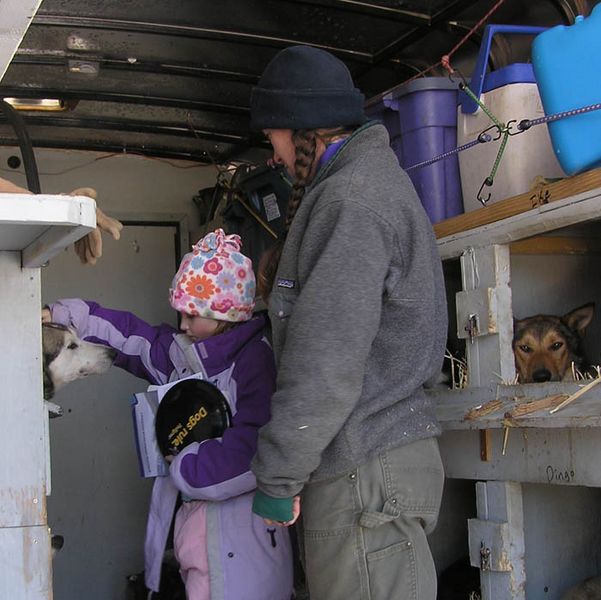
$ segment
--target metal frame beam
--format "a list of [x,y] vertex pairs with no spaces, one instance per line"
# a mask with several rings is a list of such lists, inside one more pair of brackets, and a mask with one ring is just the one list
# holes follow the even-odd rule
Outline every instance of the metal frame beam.
[[57,88],[47,87],[4,86],[0,86],[0,95],[4,97],[35,98],[57,98],[67,100],[80,100],[137,104],[143,104],[149,106],[159,106],[192,109],[202,111],[216,112],[226,114],[249,115],[249,107],[244,107],[183,98],[172,98],[159,96],[77,89],[68,91]]
[[368,63],[372,61],[372,55],[366,52],[362,52],[327,44],[318,44],[297,39],[221,29],[147,22],[141,21],[118,19],[111,19],[96,17],[79,17],[71,15],[37,14],[30,27],[41,26],[53,26],[83,29],[93,29],[168,36],[197,39],[211,39],[234,43],[240,43],[251,44],[281,48],[295,44],[307,44],[327,50],[342,57]]

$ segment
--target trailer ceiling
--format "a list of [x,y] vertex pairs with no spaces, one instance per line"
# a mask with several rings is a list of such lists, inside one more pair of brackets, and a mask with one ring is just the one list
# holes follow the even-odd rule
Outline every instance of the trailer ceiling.
[[[348,65],[358,85],[369,99],[402,82],[424,68],[439,61],[494,4],[494,0],[206,0],[43,0],[0,85],[0,97],[63,99],[69,109],[61,112],[23,112],[33,147],[71,148],[113,152],[131,152],[217,163],[258,156],[266,143],[249,131],[249,94],[266,64],[278,50],[292,44],[308,44],[332,51]],[[550,24],[571,22],[577,13],[589,10],[586,0],[506,0],[490,21],[499,23]],[[481,39],[474,35],[454,57],[454,64],[471,65]],[[497,65],[521,58],[510,42],[496,43],[493,59]],[[0,122],[0,144],[15,145],[15,135],[6,122]]]

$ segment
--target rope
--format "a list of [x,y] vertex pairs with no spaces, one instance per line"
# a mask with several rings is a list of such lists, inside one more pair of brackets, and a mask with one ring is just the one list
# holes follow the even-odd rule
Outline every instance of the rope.
[[472,100],[476,102],[489,118],[497,127],[502,133],[505,126],[505,124],[501,123],[493,114],[480,100],[473,92],[464,80],[459,85],[460,90],[467,94]]
[[462,77],[463,81],[459,84],[459,88],[467,94],[485,113],[494,124],[502,138],[494,163],[489,176],[485,178],[477,194],[477,199],[484,207],[491,197],[490,192],[485,199],[482,195],[482,191],[485,186],[490,187],[493,185],[495,177],[507,144],[508,138],[510,134],[510,129],[509,124],[501,123],[495,116],[480,100],[473,92]]
[[[567,117],[585,113],[601,109],[601,102],[581,108],[567,111],[531,120],[527,119],[522,120],[517,126],[518,132],[514,133],[509,132],[509,135],[516,135],[525,131],[533,126]],[[470,148],[480,143],[486,143],[492,141],[492,136],[485,131],[480,133],[477,139],[425,161],[412,165],[404,169],[406,171],[424,167],[449,157],[462,151]]]
[[504,0],[498,0],[495,4],[467,33],[447,54],[442,56],[438,62],[419,72],[410,78],[402,82],[400,85],[406,84],[416,79],[425,75],[440,66],[444,67],[451,75],[454,71],[450,64],[450,60],[453,55],[462,45],[466,43],[471,36],[479,29],[500,6],[506,1]]
[[517,127],[520,132],[526,131],[528,129],[532,126],[544,123],[555,121],[560,119],[601,109],[601,102],[581,108],[569,110],[552,115],[530,120],[529,119],[525,119],[520,122]]
[[424,167],[449,157],[462,151],[470,148],[481,143],[485,143],[491,141],[493,137],[488,134],[480,134],[477,139],[467,143],[461,146],[430,159],[413,165],[404,169],[406,171]]
[[509,135],[510,134],[506,131],[503,136],[503,138],[500,145],[499,150],[489,177],[491,181],[494,180],[494,177],[498,168],[504,151],[506,146]]

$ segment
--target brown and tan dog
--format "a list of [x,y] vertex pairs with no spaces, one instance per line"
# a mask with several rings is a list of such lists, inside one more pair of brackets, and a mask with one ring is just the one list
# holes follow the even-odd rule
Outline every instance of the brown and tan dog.
[[588,303],[561,316],[540,314],[519,320],[514,320],[514,336],[512,345],[514,353],[516,369],[520,383],[526,383],[568,380],[572,379],[572,362],[575,369],[581,372],[589,366],[585,358],[582,346],[583,336],[594,315],[595,303]]

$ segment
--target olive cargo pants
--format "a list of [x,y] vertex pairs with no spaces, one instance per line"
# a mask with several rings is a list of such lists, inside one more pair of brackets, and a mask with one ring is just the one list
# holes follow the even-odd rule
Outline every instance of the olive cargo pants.
[[444,474],[437,439],[430,438],[383,452],[358,468],[339,477],[306,485],[301,496],[302,521],[299,525],[299,543],[306,574],[310,600],[436,600],[436,571],[426,536],[434,529],[439,513],[444,480]]

